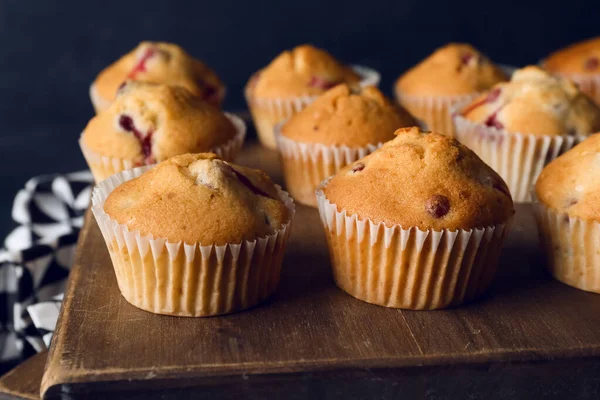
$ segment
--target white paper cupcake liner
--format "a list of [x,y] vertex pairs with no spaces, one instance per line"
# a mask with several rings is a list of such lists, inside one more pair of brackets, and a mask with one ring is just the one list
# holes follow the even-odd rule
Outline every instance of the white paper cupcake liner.
[[566,284],[582,290],[600,293],[600,223],[593,221],[589,221],[559,213],[553,209],[535,200],[534,208],[541,244],[547,257],[547,267],[554,278]]
[[[132,160],[111,157],[105,156],[91,150],[84,144],[80,137],[79,144],[85,159],[96,181],[99,182],[118,172],[131,169],[137,166]],[[232,122],[236,129],[236,133],[234,137],[222,145],[208,149],[207,152],[212,152],[218,155],[223,159],[227,161],[234,161],[242,149],[246,133],[246,126],[243,120],[235,115],[228,113],[224,113],[228,119]]]
[[496,272],[498,259],[508,223],[473,230],[428,230],[424,231],[414,227],[405,229],[399,225],[389,227],[382,223],[375,223],[368,219],[359,219],[357,215],[348,215],[346,210],[340,210],[325,197],[323,189],[329,181],[325,181],[317,191],[318,207],[328,242],[335,282],[342,290],[363,301],[388,307],[424,310],[443,308],[460,304],[480,296],[489,286]]
[[109,194],[123,182],[136,178],[152,167],[146,166],[115,174],[96,186],[92,195],[92,211],[107,245],[114,268],[119,288],[124,298],[134,306],[154,313],[181,316],[208,316],[224,314],[249,308],[261,302],[274,292],[278,284],[285,247],[290,234],[295,204],[286,192],[277,187],[279,195],[289,211],[289,220],[271,234],[254,240],[217,246],[197,243],[169,242],[165,239],[141,235],[139,231],[129,231],[126,225],[120,224],[104,212],[104,204]]
[[[274,129],[276,125],[288,119],[293,115],[299,112],[318,98],[318,95],[302,96],[283,98],[260,98],[251,95],[249,86],[246,86],[245,95],[254,123],[260,141],[266,148],[276,149],[277,145],[274,133]],[[380,79],[380,74],[376,71],[367,67],[359,66],[352,66],[352,69],[362,78],[359,83],[360,87],[378,86]]]
[[469,102],[481,94],[478,92],[466,95],[454,96],[427,96],[407,95],[396,89],[396,98],[399,104],[411,113],[418,122],[421,128],[426,131],[430,131],[444,134],[451,137],[455,137],[454,127],[451,114],[451,110],[458,104]]
[[285,137],[280,134],[281,124],[275,127],[278,146],[282,161],[282,166],[287,189],[296,201],[306,205],[317,207],[317,202],[315,191],[320,183],[337,172],[344,167],[366,156],[381,147],[383,143],[372,144],[362,147],[334,146],[312,143],[302,143]]
[[454,118],[456,138],[473,151],[505,180],[515,202],[531,202],[530,190],[545,165],[583,140],[585,136],[558,136],[511,133],[504,130],[467,120],[459,113],[466,104],[461,104],[455,109]]

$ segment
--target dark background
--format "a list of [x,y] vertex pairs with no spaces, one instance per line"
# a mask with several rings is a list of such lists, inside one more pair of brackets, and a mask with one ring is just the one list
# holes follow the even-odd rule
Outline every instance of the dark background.
[[78,136],[93,113],[88,96],[88,86],[101,69],[134,47],[140,40],[160,40],[176,42],[214,68],[229,87],[224,109],[238,111],[245,107],[241,91],[250,74],[267,63],[282,50],[306,42],[323,47],[343,61],[371,66],[382,72],[382,89],[390,95],[392,82],[398,75],[437,47],[451,41],[470,42],[498,62],[515,65],[534,63],[549,52],[569,43],[600,34],[600,0],[554,1],[449,1],[445,0],[363,1],[352,0],[188,1],[163,1],[0,0],[0,132],[0,238],[6,234],[10,226],[10,208],[14,194],[32,175],[83,169],[85,165],[77,144]]

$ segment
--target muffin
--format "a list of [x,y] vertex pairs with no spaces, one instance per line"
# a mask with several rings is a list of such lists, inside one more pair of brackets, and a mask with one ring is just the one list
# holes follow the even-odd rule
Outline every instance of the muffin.
[[502,178],[466,147],[455,140],[438,133],[424,133],[413,127],[397,130],[397,137],[366,157],[344,168],[321,185],[317,191],[319,209],[328,242],[336,284],[349,294],[363,301],[388,307],[415,309],[437,309],[460,304],[481,295],[492,282],[507,226],[514,214],[513,202],[507,187]]
[[591,136],[547,165],[538,178],[535,188],[535,211],[541,242],[548,258],[548,267],[552,275],[560,281],[579,289],[600,293],[600,133]]
[[565,77],[575,82],[583,92],[587,94],[600,106],[600,37],[596,37],[582,42],[577,43],[553,53],[546,58],[543,62],[544,68],[554,74]]
[[177,45],[163,42],[142,42],[132,51],[122,57],[99,73],[90,88],[90,97],[97,113],[105,110],[114,99],[119,88],[126,80],[132,80],[166,84],[186,88],[193,94],[218,107],[223,101],[225,94],[225,87],[214,71],[200,61],[193,58]]
[[94,190],[92,198],[92,210],[107,244],[120,290],[125,299],[134,306],[154,313],[181,316],[207,316],[225,314],[251,307],[266,299],[277,287],[284,253],[294,212],[293,202],[286,193],[277,188],[264,172],[231,164],[210,153],[177,155],[153,167],[144,167],[119,173],[100,183]]
[[224,113],[194,95],[184,88],[143,82],[128,81],[118,92],[116,99],[110,104],[109,108],[91,119],[82,134],[79,144],[96,181],[100,181],[117,172],[138,166],[152,164],[180,154],[208,151],[215,152],[227,160],[233,160],[241,149],[245,135],[245,124],[238,117]]
[[275,127],[287,189],[296,201],[311,206],[317,206],[315,190],[322,181],[335,173],[345,166],[356,161],[378,148],[385,142],[393,138],[395,130],[401,127],[412,126],[416,123],[407,112],[397,108],[377,89],[373,87],[352,89],[348,84],[342,84],[328,91],[303,110],[293,116],[282,126]]
[[395,85],[395,92],[398,102],[420,121],[423,128],[453,136],[454,132],[450,110],[457,104],[471,99],[499,82],[507,80],[507,76],[500,67],[496,66],[485,56],[468,44],[452,43],[438,49],[432,54],[398,78]]
[[245,90],[246,99],[260,140],[263,145],[272,149],[276,149],[276,142],[274,134],[274,127],[301,110],[330,88],[342,83],[360,87],[377,86],[379,82],[379,74],[371,69],[363,67],[350,67],[342,64],[325,51],[309,45],[301,45],[290,51],[285,51],[278,56],[267,66],[254,74],[250,79]]
[[587,135],[600,129],[600,109],[570,81],[555,77],[535,66],[529,66],[515,72],[510,82],[498,84],[491,90],[468,104],[459,105],[454,116],[457,139],[476,152],[480,157],[500,174],[507,182],[515,201],[522,202],[529,201],[531,188],[544,165],[580,141]]

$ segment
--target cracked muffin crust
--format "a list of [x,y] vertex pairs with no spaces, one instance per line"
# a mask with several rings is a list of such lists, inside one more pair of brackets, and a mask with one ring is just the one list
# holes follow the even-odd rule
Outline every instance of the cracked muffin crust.
[[137,178],[126,182],[116,188],[108,197],[104,205],[105,212],[116,221],[127,226],[130,231],[139,230],[142,235],[165,238],[171,242],[199,243],[203,245],[235,243],[266,236],[282,226],[289,218],[289,211],[279,196],[275,185],[264,172],[231,164],[210,153],[180,155],[166,160]]
[[587,135],[600,129],[600,108],[593,103],[590,98],[583,93],[572,83],[566,79],[553,76],[539,67],[529,66],[515,72],[510,82],[497,84],[487,93],[483,94],[459,112],[468,120],[514,133],[541,135]]
[[600,222],[600,134],[594,134],[547,165],[540,175],[535,186],[535,192],[538,200],[558,213],[587,220]]
[[486,90],[498,82],[505,81],[507,78],[504,72],[484,55],[469,44],[457,43],[451,43],[438,49],[425,59],[398,78],[396,82],[396,88],[399,92],[411,95],[438,96],[443,95],[450,96],[469,94]]
[[132,80],[165,84],[184,87],[193,94],[218,107],[224,98],[224,86],[214,71],[198,60],[193,58],[180,47],[174,44],[161,42],[142,42],[133,50],[106,68],[97,76],[92,88],[92,101],[95,96],[100,98],[95,105],[99,105],[97,112],[103,111],[108,104],[114,100],[118,89],[126,80]]
[[502,178],[466,147],[455,140],[437,133],[425,133],[416,128],[404,128],[397,131],[396,138],[386,143],[383,147],[353,164],[346,166],[327,183],[323,190],[324,194],[330,202],[347,211],[348,215],[356,214],[359,219],[369,219],[376,223],[383,222],[386,226],[399,225],[405,229],[416,227],[422,230],[464,229],[481,228],[506,222],[514,213],[513,203],[507,187]]
[[276,57],[270,64],[253,75],[248,83],[247,88],[250,95],[265,98],[276,98],[293,96],[318,95],[341,83],[355,85],[359,83],[360,77],[349,67],[342,64],[325,51],[310,45],[302,45],[290,50],[285,51]]
[[395,130],[401,127],[411,126],[415,124],[414,120],[405,110],[396,108],[377,88],[371,87],[362,89],[352,88],[346,84],[341,84],[325,93],[299,113],[291,117],[289,121],[284,124],[281,130],[282,135],[292,140],[305,143],[319,143],[324,145],[357,147],[386,142],[394,137]]
[[83,132],[81,142],[88,150],[106,157],[129,160],[135,165],[152,164],[180,154],[206,151],[233,140],[237,133],[236,127],[226,115],[216,108],[196,97],[184,88],[150,83],[130,81],[119,90],[116,99],[106,111],[92,118]]

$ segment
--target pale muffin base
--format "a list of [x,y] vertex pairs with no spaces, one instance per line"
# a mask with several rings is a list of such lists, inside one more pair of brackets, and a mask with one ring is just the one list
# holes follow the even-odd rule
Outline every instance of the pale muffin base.
[[469,102],[476,98],[480,93],[476,92],[472,94],[457,96],[426,96],[408,95],[396,89],[395,94],[397,102],[409,112],[418,121],[421,128],[426,131],[430,131],[443,134],[450,137],[454,137],[455,135],[451,112],[456,105],[465,102]]
[[[274,133],[275,126],[288,119],[293,115],[297,113],[316,100],[317,96],[301,96],[285,98],[262,98],[254,96],[250,93],[249,87],[246,87],[245,94],[246,100],[260,141],[263,146],[272,149],[276,149],[277,145]],[[352,69],[362,78],[359,84],[361,87],[378,86],[380,80],[380,76],[378,72],[369,68],[361,66],[352,66]]]
[[289,195],[278,187],[279,196],[289,210],[289,219],[278,229],[268,236],[236,244],[232,243],[220,246],[212,245],[205,246],[199,243],[168,242],[165,238],[156,238],[140,235],[139,231],[130,232],[126,226],[119,224],[104,212],[104,204],[109,194],[119,185],[140,175],[152,167],[143,167],[117,173],[96,186],[92,196],[92,210],[107,245],[121,294],[132,305],[153,313],[180,316],[196,317],[220,315],[246,309],[260,303],[272,294],[278,285],[285,248],[289,237],[294,211],[294,204]]
[[547,257],[547,267],[554,278],[566,284],[585,291],[600,293],[600,223],[593,221],[589,221],[559,213],[555,210],[535,200],[534,208],[541,244]]
[[[455,113],[454,118],[456,137],[460,142],[472,150],[505,180],[515,202],[531,202],[530,192],[544,166],[554,159],[586,138],[582,136],[555,136],[514,133],[466,120],[460,113]],[[458,106],[455,110],[461,110],[464,104]]]
[[317,191],[318,206],[328,243],[335,282],[343,290],[359,300],[388,307],[421,310],[439,309],[458,305],[478,297],[490,286],[496,271],[498,259],[507,230],[507,223],[479,229],[450,231],[423,231],[415,227],[406,229],[398,225],[390,227],[351,215],[328,200],[323,193],[327,180]]
[[[85,159],[93,175],[96,182],[99,182],[118,172],[134,168],[136,166],[133,160],[123,159],[105,156],[91,150],[86,146],[80,137],[79,144]],[[227,117],[234,125],[236,129],[236,133],[233,138],[221,145],[207,150],[207,152],[212,152],[218,155],[227,161],[234,161],[237,156],[241,151],[246,134],[246,125],[242,119],[232,114],[224,113]]]
[[382,143],[368,145],[364,147],[354,148],[346,146],[330,146],[319,144],[298,142],[281,135],[279,131],[281,123],[275,129],[282,165],[287,190],[296,201],[305,205],[316,207],[317,203],[315,192],[320,183],[337,172],[344,167],[364,157],[381,147]]

